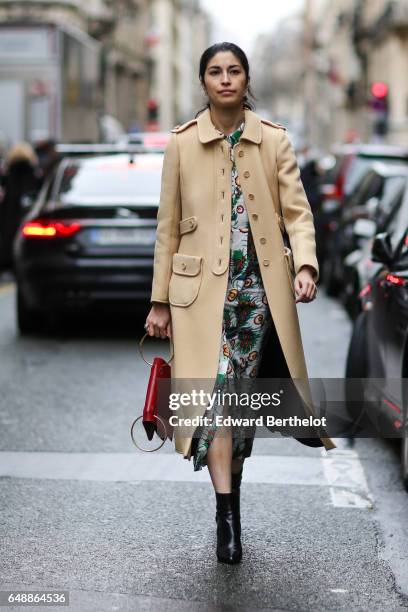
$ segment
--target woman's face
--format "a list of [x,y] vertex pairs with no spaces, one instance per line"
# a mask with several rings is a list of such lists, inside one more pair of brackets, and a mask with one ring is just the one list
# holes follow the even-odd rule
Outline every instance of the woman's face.
[[224,52],[218,52],[208,63],[204,76],[204,86],[210,101],[214,106],[222,108],[240,107],[247,88],[247,81],[245,72],[238,58],[230,51]]

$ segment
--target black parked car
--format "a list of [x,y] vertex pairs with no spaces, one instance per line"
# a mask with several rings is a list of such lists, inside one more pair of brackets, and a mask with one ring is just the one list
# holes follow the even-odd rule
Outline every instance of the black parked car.
[[370,198],[381,198],[383,187],[381,177],[376,181],[365,179],[368,171],[376,161],[385,164],[399,165],[408,167],[408,149],[389,145],[360,144],[354,153],[350,153],[347,157],[347,168],[344,176],[342,197],[338,211],[337,217],[332,223],[332,230],[327,244],[326,253],[322,274],[323,282],[329,295],[337,296],[344,285],[344,259],[355,247],[352,228],[356,219],[367,215],[369,209],[366,205]]
[[321,205],[318,212],[320,224],[316,224],[316,216],[314,212],[316,231],[316,240],[320,242],[320,253],[318,257],[319,265],[323,272],[322,277],[326,267],[325,263],[330,247],[333,235],[337,231],[344,191],[345,176],[350,165],[357,150],[357,144],[334,144],[329,153],[319,160],[319,167],[323,170],[320,180],[320,189]]
[[408,188],[406,185],[401,204],[383,231],[374,237],[371,249],[372,269],[360,293],[361,311],[355,321],[348,352],[346,367],[346,394],[347,404],[357,431],[374,431],[379,430],[384,437],[402,437],[402,473],[405,485],[408,491],[408,437],[407,426],[408,388],[407,384],[408,376]]
[[93,307],[135,310],[150,297],[157,213],[160,196],[160,187],[163,152],[149,153],[145,152],[108,154],[93,153],[87,156],[64,157],[54,175],[44,186],[35,204],[23,221],[14,243],[14,254],[17,288],[17,319],[21,333],[29,333],[36,330],[49,315],[58,320],[64,312]]
[[355,219],[345,227],[343,239],[349,252],[343,261],[343,285],[340,294],[341,301],[352,319],[356,317],[360,311],[360,304],[357,296],[365,282],[365,277],[367,270],[371,273],[371,244],[374,235],[386,230],[391,224],[401,204],[408,177],[408,166],[392,165],[376,162],[363,178],[360,187],[365,186],[366,190],[376,191],[380,185],[379,196],[370,197],[363,207],[356,206],[352,211]]

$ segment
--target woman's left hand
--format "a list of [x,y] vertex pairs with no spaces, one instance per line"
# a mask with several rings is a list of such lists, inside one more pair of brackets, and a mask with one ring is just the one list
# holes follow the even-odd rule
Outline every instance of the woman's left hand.
[[302,302],[309,302],[315,299],[317,292],[316,284],[315,284],[313,276],[315,272],[314,268],[307,266],[303,266],[298,272],[295,278],[294,282],[294,286],[297,296],[295,303]]

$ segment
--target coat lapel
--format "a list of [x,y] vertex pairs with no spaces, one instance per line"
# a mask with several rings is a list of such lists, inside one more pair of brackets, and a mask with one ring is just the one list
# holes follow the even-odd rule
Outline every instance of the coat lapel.
[[[210,110],[207,108],[197,119],[198,133],[200,142],[204,144],[221,139],[225,136],[221,132],[216,129],[211,119]],[[247,140],[259,145],[262,140],[262,130],[261,119],[252,111],[248,109],[245,109],[245,127],[240,140]]]

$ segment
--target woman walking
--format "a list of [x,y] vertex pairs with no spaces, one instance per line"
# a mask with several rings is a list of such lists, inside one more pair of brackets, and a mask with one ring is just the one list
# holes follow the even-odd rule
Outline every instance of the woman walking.
[[[151,337],[170,338],[174,352],[172,379],[207,379],[215,382],[214,391],[225,389],[229,382],[267,377],[308,378],[295,303],[314,300],[319,272],[316,256],[313,216],[302,185],[294,152],[283,126],[262,119],[252,110],[249,67],[245,53],[233,43],[219,43],[207,49],[200,59],[200,81],[208,100],[206,108],[190,121],[173,129],[164,159],[151,299],[152,307],[147,317],[145,327]],[[216,426],[215,416],[225,412],[216,402],[206,415],[211,421],[183,435],[175,429],[175,447],[187,460],[193,457],[194,471],[208,466],[216,497],[217,559],[226,563],[238,563],[242,558],[240,514],[240,489],[244,460],[251,455],[253,436],[244,435],[242,429]],[[293,251],[293,265],[281,235],[285,226]],[[311,444],[334,448],[332,440],[325,437],[313,440]],[[296,274],[293,282],[291,264]]]

